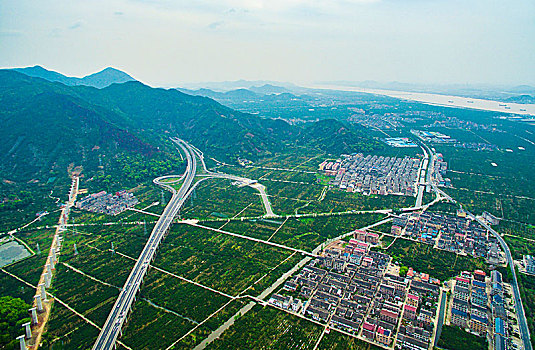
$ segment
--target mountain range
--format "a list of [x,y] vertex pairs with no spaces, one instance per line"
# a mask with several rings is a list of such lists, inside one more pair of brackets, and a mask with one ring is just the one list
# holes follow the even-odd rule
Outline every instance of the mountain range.
[[59,82],[68,86],[75,86],[80,85],[91,86],[97,88],[103,88],[115,83],[122,83],[130,81],[134,81],[136,80],[126,73],[110,67],[104,69],[96,73],[88,75],[82,78],[73,77],[69,77],[54,71],[48,70],[38,65],[32,67],[18,68],[12,69],[29,76],[41,78],[53,82]]
[[[227,161],[234,161],[239,157],[255,160],[298,145],[318,148],[331,153],[351,152],[381,146],[369,137],[364,129],[334,120],[326,120],[301,126],[290,125],[281,119],[263,118],[234,110],[206,97],[189,95],[174,89],[152,88],[137,81],[117,82],[101,88],[76,84],[77,80],[66,79],[71,85],[57,81],[63,77],[46,70],[46,79],[28,75],[43,71],[39,68],[30,70],[0,70],[0,121],[3,125],[0,135],[3,141],[0,145],[0,178],[11,180],[28,180],[37,176],[48,176],[52,169],[64,169],[72,163],[95,168],[102,159],[112,159],[121,153],[138,155],[146,159],[157,157],[170,148],[168,141],[168,136],[178,136],[190,142],[211,156]],[[93,75],[88,81],[100,81],[99,86],[112,82]],[[123,74],[111,74],[119,77]]]

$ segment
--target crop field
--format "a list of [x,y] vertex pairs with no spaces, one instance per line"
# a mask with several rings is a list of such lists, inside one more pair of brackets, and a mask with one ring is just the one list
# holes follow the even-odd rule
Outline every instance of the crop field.
[[308,149],[303,149],[301,153],[298,149],[293,149],[292,152],[284,153],[277,155],[273,157],[262,160],[256,163],[255,166],[272,167],[290,169],[312,170],[312,171],[317,169],[317,165],[322,162],[322,153],[318,152],[312,152]]
[[215,222],[203,222],[203,225],[216,228],[220,228],[224,224],[223,230],[256,238],[267,240],[277,229],[277,228],[283,224],[284,220],[280,219],[252,219],[250,220],[222,222],[219,221]]
[[187,319],[197,322],[202,321],[230,300],[229,298],[169,275],[154,269],[150,269],[144,281],[141,291],[141,296],[160,306],[173,311]]
[[48,330],[43,336],[44,344],[46,349],[46,345],[53,347],[53,349],[77,349],[90,347],[90,346],[96,339],[99,333],[99,330],[86,322],[56,301],[53,306],[53,311],[51,314],[48,325]]
[[240,216],[246,215],[249,216],[259,216],[264,215],[264,210],[260,197],[255,189],[248,187],[242,187],[231,185],[232,181],[224,179],[209,179],[201,183],[195,190],[195,194],[188,199],[180,213],[183,218],[194,218],[198,219],[219,218],[229,218],[239,214],[243,209],[247,207],[246,211],[242,212]]
[[517,260],[521,260],[523,257],[523,255],[531,254],[535,254],[535,241],[526,239],[521,237],[504,236],[504,239],[509,247],[510,248],[513,259]]
[[415,197],[407,196],[387,195],[389,196],[373,195],[367,196],[357,193],[352,193],[343,191],[336,189],[329,189],[324,199],[320,202],[316,201],[301,210],[300,213],[339,212],[353,210],[370,210],[394,208],[400,208],[413,206],[415,202]]
[[236,321],[220,338],[209,344],[208,349],[256,349],[260,348],[279,349],[289,349],[293,348],[304,349],[312,349],[320,336],[323,329],[322,327],[311,322],[269,307],[263,307],[256,305],[253,309]]
[[101,251],[90,248],[86,245],[81,245],[77,248],[78,252],[77,256],[71,253],[62,255],[61,262],[66,263],[96,278],[112,285],[122,287],[135,263],[135,262],[118,254],[114,254],[109,251]]
[[12,277],[0,270],[0,295],[5,296],[11,296],[16,298],[20,298],[29,304],[33,303],[35,293],[35,289],[31,288],[27,285]]
[[483,258],[476,259],[468,256],[462,256],[446,251],[435,249],[430,245],[424,244],[402,239],[397,239],[393,245],[384,252],[392,257],[392,261],[408,267],[412,267],[416,272],[427,273],[432,277],[439,279],[441,281],[447,280],[457,275],[462,271],[473,271],[477,268],[488,272],[487,266]]
[[356,338],[331,330],[331,333],[325,334],[320,343],[317,349],[324,350],[378,350],[383,349],[377,346]]
[[102,326],[106,319],[107,315],[111,309],[116,298],[120,294],[117,288],[107,286],[92,280],[91,279],[68,268],[59,262],[50,292],[79,312],[83,314],[97,324]]
[[282,219],[263,219],[242,221],[218,222],[207,222],[202,224],[208,226],[218,228],[224,224],[223,230],[256,238],[267,240],[294,248],[310,251],[327,239],[332,238],[356,229],[361,228],[378,221],[385,216],[381,214],[349,214],[347,215],[339,215],[315,217],[309,217]]
[[189,330],[194,327],[193,323],[164,310],[155,307],[151,305],[146,301],[139,299],[134,303],[132,311],[123,330],[123,335],[120,340],[134,349],[145,349],[149,350],[156,349],[165,349]]
[[236,294],[244,289],[292,253],[250,241],[221,234],[204,229],[183,225],[179,225],[172,228],[170,233],[160,246],[154,265],[181,276],[191,279],[215,289],[230,294]]
[[535,240],[535,226],[527,224],[509,221],[502,220],[499,225],[495,227],[496,231],[500,232],[502,234],[510,235],[512,236],[525,238]]
[[174,347],[174,349],[192,349],[231,317],[236,314],[239,309],[245,305],[246,301],[239,299],[231,302],[219,311],[209,319],[204,324],[200,326],[183,339],[178,342]]
[[445,192],[450,195],[466,208],[476,214],[480,214],[485,210],[499,217],[520,222],[535,224],[535,200],[531,199],[514,197],[510,196],[479,192],[475,192],[471,190],[449,189],[445,189]]
[[289,219],[272,238],[272,241],[292,247],[310,251],[322,243],[326,240],[368,225],[378,221],[384,217],[382,214],[353,214],[349,215],[331,216],[322,217]]

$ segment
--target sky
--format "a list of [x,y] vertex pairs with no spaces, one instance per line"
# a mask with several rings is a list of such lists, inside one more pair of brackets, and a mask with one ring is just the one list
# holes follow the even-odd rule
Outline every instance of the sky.
[[84,76],[110,66],[123,70],[137,79],[153,86],[178,86],[182,83],[246,79],[282,81],[303,84],[327,81],[367,81],[442,84],[466,84],[535,85],[535,0],[220,0],[90,0],[0,0],[0,67],[20,67],[38,65],[71,76]]

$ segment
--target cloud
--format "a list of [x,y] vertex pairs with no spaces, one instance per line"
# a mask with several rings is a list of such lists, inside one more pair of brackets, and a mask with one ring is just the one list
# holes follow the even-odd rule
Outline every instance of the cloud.
[[79,20],[77,21],[68,27],[71,30],[77,29],[81,27],[86,23],[83,22],[85,21]]
[[214,30],[215,30],[222,26],[225,22],[223,21],[215,21],[217,22],[213,22],[208,25],[208,28]]
[[13,37],[21,36],[23,33],[22,31],[16,30],[3,30],[1,31],[0,32],[0,36],[4,36]]

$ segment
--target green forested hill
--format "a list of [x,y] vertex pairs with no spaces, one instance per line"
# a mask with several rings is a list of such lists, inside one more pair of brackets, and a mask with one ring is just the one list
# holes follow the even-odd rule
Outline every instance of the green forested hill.
[[68,164],[82,165],[86,170],[96,168],[103,160],[116,158],[118,154],[136,154],[140,162],[150,159],[157,159],[168,150],[167,137],[176,135],[190,142],[208,154],[227,161],[242,157],[254,160],[284,150],[297,144],[323,149],[330,153],[365,151],[380,146],[366,135],[365,130],[333,120],[310,123],[305,126],[293,126],[281,120],[266,119],[232,110],[206,97],[191,96],[173,89],[152,88],[137,81],[115,84],[101,89],[85,86],[67,86],[63,84],[29,76],[10,70],[0,70],[0,134],[3,141],[0,145],[0,176],[11,181],[27,181],[38,176],[45,177],[50,175],[51,170],[64,171]]

